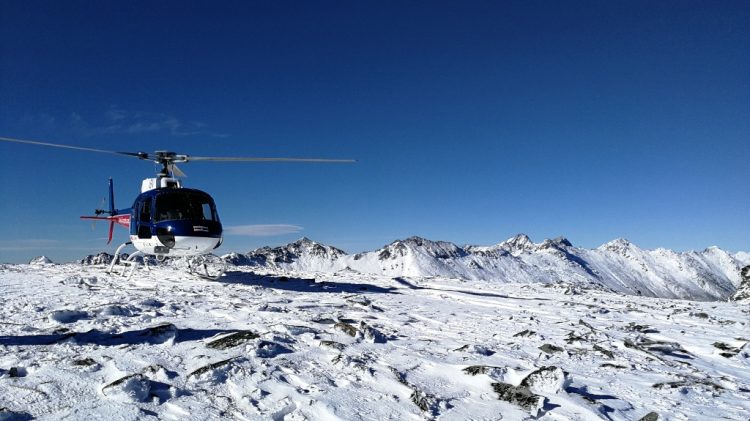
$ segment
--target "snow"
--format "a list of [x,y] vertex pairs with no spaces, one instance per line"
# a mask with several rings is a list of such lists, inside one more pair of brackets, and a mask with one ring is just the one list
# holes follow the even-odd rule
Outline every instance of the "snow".
[[[750,412],[750,353],[747,304],[722,301],[704,302],[621,294],[583,283],[536,283],[441,277],[375,275],[350,271],[316,273],[244,266],[232,267],[218,282],[198,279],[167,265],[137,271],[130,281],[106,274],[103,266],[73,264],[41,265],[0,265],[0,419],[219,419],[499,419],[523,419],[535,415],[544,420],[575,419],[637,420],[654,411],[664,419],[748,419]],[[656,268],[674,260],[670,253],[642,252],[628,248],[621,265]],[[457,250],[444,243],[413,255],[415,244],[401,243],[416,263],[430,254],[433,260],[465,259],[475,252],[452,258]],[[720,252],[710,259],[698,253],[677,261],[712,270],[727,263]],[[544,251],[527,250],[512,258],[535,256],[535,262],[559,260],[554,247]]]

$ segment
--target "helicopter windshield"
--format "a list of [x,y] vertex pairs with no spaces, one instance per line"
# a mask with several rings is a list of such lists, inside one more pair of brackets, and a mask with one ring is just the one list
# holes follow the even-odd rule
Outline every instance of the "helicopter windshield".
[[199,220],[218,221],[216,210],[213,201],[208,195],[194,192],[179,191],[159,194],[156,199],[156,204],[155,221],[180,220]]

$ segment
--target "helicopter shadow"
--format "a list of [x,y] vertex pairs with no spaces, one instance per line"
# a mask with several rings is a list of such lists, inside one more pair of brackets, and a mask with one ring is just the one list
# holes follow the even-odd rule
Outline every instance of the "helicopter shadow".
[[342,281],[316,281],[315,279],[284,276],[258,275],[252,272],[234,271],[227,271],[217,282],[255,286],[264,288],[288,291],[314,293],[398,293],[396,287],[384,287],[366,283],[358,283]]
[[67,332],[37,335],[17,336],[0,336],[0,346],[35,346],[52,345],[63,342],[68,344],[87,345],[114,346],[146,344],[156,345],[165,343],[171,340],[175,343],[208,339],[220,334],[233,333],[238,330],[208,329],[194,329],[188,328],[180,329],[171,324],[165,324],[147,328],[119,333],[104,332],[94,329],[84,332]]

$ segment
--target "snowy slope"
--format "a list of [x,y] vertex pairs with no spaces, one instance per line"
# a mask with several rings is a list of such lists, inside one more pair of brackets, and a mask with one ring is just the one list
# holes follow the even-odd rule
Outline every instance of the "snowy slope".
[[737,257],[713,246],[701,252],[679,253],[664,249],[644,250],[623,239],[614,240],[594,250],[574,247],[566,238],[560,238],[534,243],[525,235],[519,235],[493,246],[458,246],[452,243],[415,237],[395,241],[375,251],[347,256],[343,251],[304,239],[283,247],[258,249],[245,255],[225,256],[226,260],[239,265],[309,272],[332,272],[344,270],[373,275],[458,278],[468,280],[491,280],[496,282],[547,283],[571,283],[589,286],[595,285],[617,292],[655,297],[706,300],[726,299],[732,295],[741,282],[739,271],[742,265]]
[[[288,272],[237,267],[215,282],[192,278],[170,266],[153,266],[149,272],[141,270],[129,281],[105,274],[103,267],[77,264],[0,265],[0,419],[205,420],[209,419],[340,420],[502,419],[583,420],[695,419],[750,419],[750,349],[747,305],[729,302],[703,302],[659,299],[551,284],[498,283],[493,281],[375,276],[345,272],[294,277]],[[445,261],[467,258],[449,244],[430,244],[416,259],[443,256]],[[417,242],[396,244],[388,250],[406,253]]]

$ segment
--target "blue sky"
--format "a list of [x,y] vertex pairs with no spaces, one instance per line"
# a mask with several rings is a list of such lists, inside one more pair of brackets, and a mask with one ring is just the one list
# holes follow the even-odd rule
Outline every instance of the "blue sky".
[[[563,235],[579,246],[594,247],[620,236],[647,248],[701,249],[713,244],[729,250],[750,250],[750,167],[750,3],[743,1],[667,1],[245,2],[44,2],[3,1],[0,24],[0,136],[128,151],[172,150],[195,155],[306,156],[359,159],[355,165],[200,163],[185,164],[186,185],[212,193],[225,226],[278,225],[228,231],[223,253],[280,244],[305,236],[355,252],[374,248],[413,234],[460,243],[493,244],[522,231],[536,240]],[[0,262],[19,262],[43,253],[60,262],[116,246],[105,246],[106,227],[77,220],[102,204],[108,177],[115,177],[117,207],[130,207],[143,178],[153,175],[154,165],[115,156],[0,143]],[[125,229],[118,230],[114,241],[126,239]]]

